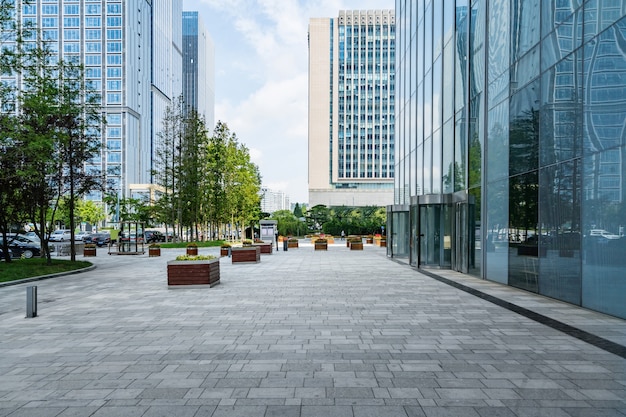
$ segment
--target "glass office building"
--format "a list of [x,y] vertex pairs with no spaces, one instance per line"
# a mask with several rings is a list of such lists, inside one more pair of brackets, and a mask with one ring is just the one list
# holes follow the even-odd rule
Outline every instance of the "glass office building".
[[328,206],[385,206],[393,202],[394,153],[395,75],[395,16],[393,10],[340,11],[337,18],[314,18],[309,21],[309,128],[308,132],[309,150],[309,205],[314,206],[320,204]]
[[[100,93],[102,110],[107,122],[102,131],[102,150],[100,155],[89,162],[85,169],[105,172],[109,193],[123,197],[146,197],[150,191],[156,133],[161,129],[162,114],[172,98],[181,95],[182,58],[180,45],[182,38],[182,2],[166,0],[39,0],[16,0],[16,17],[39,28],[50,49],[66,60],[84,65],[86,77],[93,88]],[[104,196],[102,192],[95,191],[87,195],[88,199],[101,202]],[[5,78],[3,82],[20,82]]]
[[396,76],[396,158],[394,204],[388,207],[388,255],[405,258],[417,268],[446,268],[520,288],[626,319],[626,280],[623,273],[626,263],[626,213],[625,190],[626,168],[626,2],[613,0],[396,0],[397,37]]
[[215,120],[214,114],[215,102],[214,98],[215,94],[215,50],[213,41],[206,30],[203,22],[197,11],[183,11],[182,34],[182,55],[183,59],[182,72],[182,92],[186,110],[194,110],[205,119],[206,126],[210,131],[214,128]]

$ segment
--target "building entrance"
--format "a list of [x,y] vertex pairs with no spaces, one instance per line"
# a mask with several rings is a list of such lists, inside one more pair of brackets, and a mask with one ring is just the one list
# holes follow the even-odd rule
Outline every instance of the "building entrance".
[[[470,254],[470,247],[474,240],[471,233],[474,229],[473,224],[473,207],[466,199],[459,201],[453,201],[453,195],[435,197],[443,197],[439,202],[429,201],[412,206],[411,211],[412,233],[411,264],[420,268],[437,268],[452,269],[464,273],[468,273]],[[442,201],[447,197],[449,201]]]

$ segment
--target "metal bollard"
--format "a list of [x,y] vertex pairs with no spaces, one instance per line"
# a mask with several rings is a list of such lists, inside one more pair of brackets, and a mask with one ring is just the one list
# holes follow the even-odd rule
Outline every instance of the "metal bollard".
[[283,242],[283,251],[288,251],[288,239],[284,239]]
[[27,292],[26,293],[26,318],[33,318],[37,316],[37,286],[31,286],[26,288]]
[[232,248],[230,247],[228,247],[228,256],[230,259],[232,252]]

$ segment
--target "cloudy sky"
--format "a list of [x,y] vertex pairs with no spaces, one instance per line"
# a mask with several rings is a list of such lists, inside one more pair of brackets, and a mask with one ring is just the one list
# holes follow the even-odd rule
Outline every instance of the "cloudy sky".
[[394,9],[395,0],[184,0],[184,10],[197,10],[215,44],[216,78],[216,99],[215,120],[225,122],[243,144],[250,149],[253,161],[259,166],[264,186],[287,193],[292,203],[308,201],[307,154],[308,47],[307,42],[308,22],[311,17],[338,17],[338,10],[375,9]]

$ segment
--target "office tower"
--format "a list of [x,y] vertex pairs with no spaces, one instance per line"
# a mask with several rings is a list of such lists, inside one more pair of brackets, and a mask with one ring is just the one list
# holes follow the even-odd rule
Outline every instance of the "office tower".
[[[182,55],[181,48],[182,4],[166,0],[34,0],[30,1],[16,0],[17,18],[33,24],[40,29],[51,50],[66,60],[84,65],[86,79],[101,96],[101,104],[106,123],[102,131],[102,148],[100,157],[94,158],[85,168],[104,172],[109,187],[107,193],[123,197],[147,198],[151,192],[151,174],[156,133],[161,129],[161,115],[171,100],[181,94]],[[85,197],[95,201],[103,201],[104,193],[95,191]]]
[[309,101],[308,140],[309,144],[308,163],[309,201],[310,206],[321,204],[328,206],[384,206],[393,202],[394,155],[395,69],[395,18],[393,10],[369,10],[365,11],[340,11],[337,18],[312,18],[309,23]]
[[206,127],[210,130],[214,129],[215,119],[214,115],[215,99],[215,48],[209,33],[205,29],[203,22],[196,11],[184,11],[182,23],[183,49],[182,85],[183,99],[185,106],[185,110],[193,109],[205,119]]
[[626,10],[624,2],[511,0],[395,1],[399,26],[397,64],[397,144],[394,205],[388,207],[389,256],[405,258],[417,268],[448,268],[624,318],[626,318],[626,284],[622,272],[625,266],[626,186],[626,48],[625,44]]
[[266,187],[261,187],[261,212],[272,214],[276,211],[283,210],[290,210],[289,196],[283,192],[270,189]]

